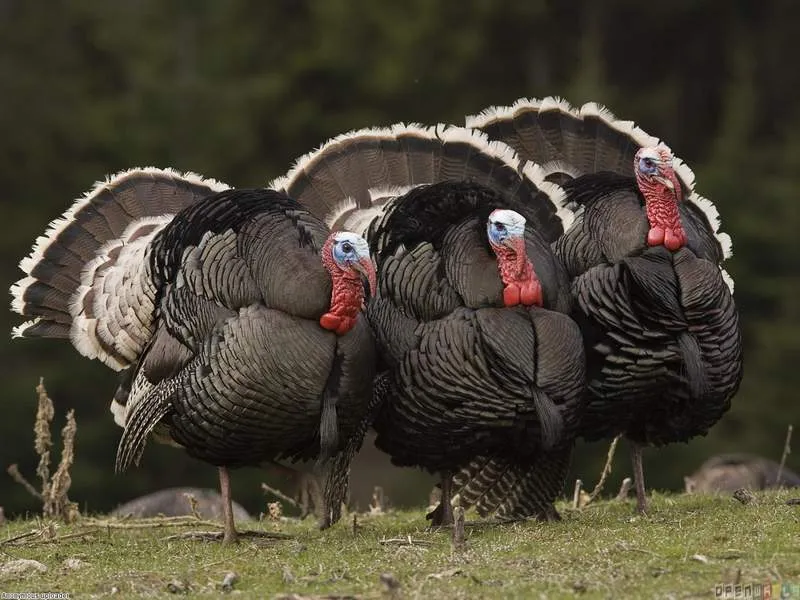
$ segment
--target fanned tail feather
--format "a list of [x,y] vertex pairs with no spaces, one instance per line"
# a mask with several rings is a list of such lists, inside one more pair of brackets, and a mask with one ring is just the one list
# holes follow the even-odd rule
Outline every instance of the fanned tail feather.
[[[619,120],[606,108],[594,102],[585,104],[578,110],[562,99],[549,97],[542,99],[520,99],[511,105],[489,107],[479,114],[466,117],[466,127],[485,132],[490,139],[505,142],[523,159],[541,165],[548,180],[559,184],[583,174],[607,171],[632,177],[634,157],[640,147],[667,144],[637,127],[632,121]],[[698,194],[694,189],[695,177],[688,165],[676,156],[673,165],[684,188],[684,198],[698,208],[716,237],[725,259],[732,255],[731,236],[720,231],[719,215],[712,202]]]
[[560,449],[542,454],[530,463],[525,464],[501,458],[478,457],[454,476],[454,490],[462,506],[466,508],[474,506],[480,515],[485,517],[492,514],[501,519],[524,518],[532,517],[541,520],[556,520],[560,518],[554,506],[554,501],[562,492],[571,456],[571,449]]
[[271,182],[268,187],[284,192],[299,201],[314,215],[325,220],[331,229],[346,229],[365,234],[380,220],[392,198],[418,186],[448,181],[457,181],[478,183],[537,207],[541,222],[536,224],[544,237],[554,239],[571,225],[574,215],[565,205],[565,195],[559,186],[547,180],[542,170],[519,159],[512,148],[501,142],[490,142],[485,135],[477,131],[459,127],[440,125],[429,127],[414,125],[397,124],[392,127],[356,130],[333,138],[318,149],[298,159],[289,173]]
[[74,203],[61,217],[51,222],[45,234],[38,238],[29,256],[21,260],[20,267],[27,276],[11,286],[12,310],[32,319],[13,329],[13,337],[47,337],[71,339],[75,347],[86,356],[99,359],[114,369],[121,369],[133,363],[150,333],[153,290],[146,272],[148,268],[148,243],[173,215],[199,199],[228,188],[224,184],[190,173],[182,174],[170,169],[143,168],[125,171],[107,178]]

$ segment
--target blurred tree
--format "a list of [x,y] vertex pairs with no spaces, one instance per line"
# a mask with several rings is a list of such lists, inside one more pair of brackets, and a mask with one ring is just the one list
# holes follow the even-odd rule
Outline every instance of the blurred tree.
[[[800,70],[793,68],[800,4],[787,0],[769,2],[678,0],[665,4],[617,0],[572,2],[491,0],[386,2],[209,0],[99,2],[55,0],[43,7],[21,0],[0,0],[0,185],[5,224],[0,241],[0,279],[6,287],[20,276],[16,264],[52,219],[104,174],[148,164],[200,172],[238,186],[260,185],[287,170],[295,158],[344,130],[401,121],[462,123],[464,115],[523,96],[564,95],[575,105],[594,99],[666,140],[697,172],[700,192],[714,199],[734,240],[735,256],[729,263],[745,328],[745,381],[731,411],[706,439],[647,453],[653,487],[681,487],[682,478],[707,454],[737,449],[779,455],[787,422],[800,423],[795,393],[800,375],[794,365],[800,349],[797,191],[800,187]],[[92,510],[104,510],[136,494],[171,484],[214,485],[214,471],[171,449],[151,444],[141,467],[119,477],[112,474],[118,432],[106,408],[115,387],[114,373],[79,356],[65,342],[13,341],[0,335],[0,362],[4,372],[3,417],[0,421],[0,467],[16,461],[29,473],[36,467],[31,442],[37,377],[44,375],[59,415],[74,406],[79,420],[73,496]],[[387,470],[382,458],[371,453],[359,464],[373,468],[360,481],[382,483],[397,500],[418,503],[425,498],[424,484],[411,494],[407,481],[428,482],[423,477]],[[0,475],[0,501],[7,513],[36,507],[22,490]],[[245,471],[235,476],[237,494],[249,509],[258,512],[258,471]],[[582,448],[573,468],[588,480],[598,471],[606,448],[596,445]],[[7,331],[20,320],[0,310],[0,331]]]

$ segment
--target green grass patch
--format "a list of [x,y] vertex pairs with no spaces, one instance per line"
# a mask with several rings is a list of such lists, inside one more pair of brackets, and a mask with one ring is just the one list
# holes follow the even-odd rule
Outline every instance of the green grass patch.
[[[0,566],[18,558],[40,561],[48,570],[0,575],[0,590],[7,592],[69,592],[72,598],[99,597],[114,593],[119,597],[172,597],[177,594],[219,597],[224,576],[231,571],[239,576],[230,594],[245,597],[390,598],[554,598],[580,596],[584,598],[713,598],[716,583],[800,582],[800,506],[785,503],[799,494],[796,490],[759,493],[755,504],[743,505],[728,496],[713,497],[653,495],[648,517],[633,516],[632,502],[603,501],[577,511],[560,506],[564,521],[556,523],[527,522],[467,528],[464,548],[453,548],[450,530],[428,531],[422,511],[357,516],[356,529],[350,514],[332,529],[320,533],[310,519],[302,522],[283,520],[243,524],[239,527],[292,535],[290,540],[246,540],[228,548],[216,542],[165,539],[189,528],[172,526],[129,529],[91,525],[84,520],[70,526],[31,521],[10,521],[0,528]],[[400,586],[393,591],[380,577],[388,572]],[[41,532],[10,543],[6,540],[35,530]]]

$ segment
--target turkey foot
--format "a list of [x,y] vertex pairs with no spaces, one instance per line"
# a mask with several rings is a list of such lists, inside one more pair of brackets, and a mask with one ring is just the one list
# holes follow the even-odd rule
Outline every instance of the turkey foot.
[[537,279],[525,281],[521,284],[515,283],[510,283],[505,286],[503,293],[503,299],[505,307],[510,307],[519,305],[530,306],[536,305],[542,307],[542,294],[541,285]]
[[439,504],[433,511],[426,516],[431,522],[431,527],[446,526],[454,525],[454,519],[451,501],[451,496],[452,478],[448,471],[441,472],[441,496]]
[[637,512],[645,516],[648,506],[645,488],[643,471],[642,456],[642,446],[635,442],[631,442],[631,456],[637,499]]

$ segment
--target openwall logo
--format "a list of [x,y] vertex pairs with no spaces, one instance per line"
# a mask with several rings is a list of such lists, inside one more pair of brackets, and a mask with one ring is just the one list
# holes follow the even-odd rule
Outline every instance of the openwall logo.
[[722,599],[737,599],[782,600],[795,599],[800,600],[800,583],[767,582],[763,583],[739,584],[720,584],[716,585],[714,590],[715,598]]

